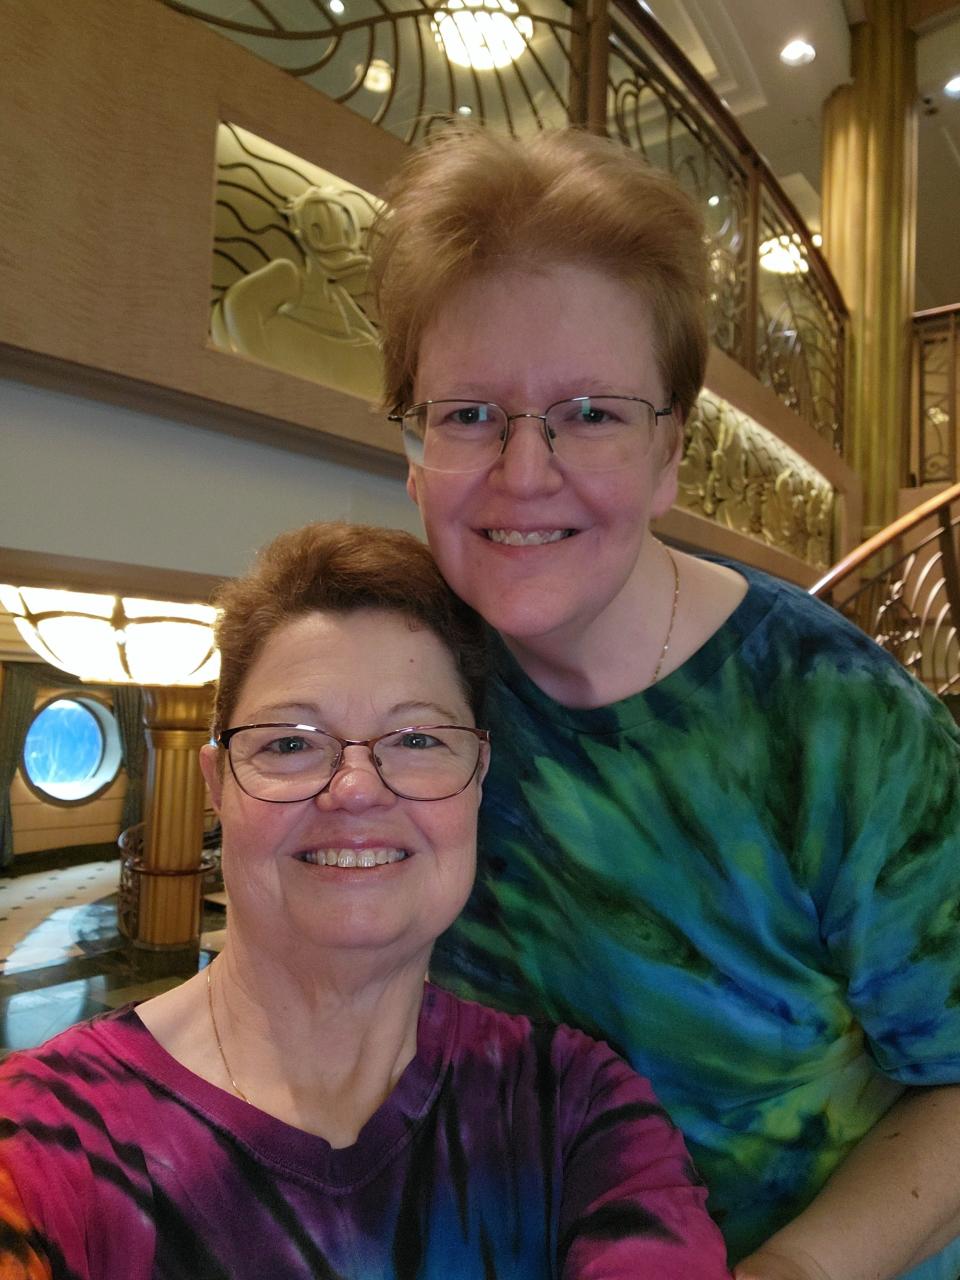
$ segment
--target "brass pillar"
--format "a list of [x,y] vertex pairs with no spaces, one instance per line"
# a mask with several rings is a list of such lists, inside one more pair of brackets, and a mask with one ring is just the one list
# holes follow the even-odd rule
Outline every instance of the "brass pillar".
[[201,688],[149,687],[144,689],[147,760],[144,848],[138,869],[139,899],[135,944],[151,949],[184,948],[195,944],[199,936],[203,818],[205,791],[198,761],[199,748],[208,740],[213,691],[209,685]]
[[863,480],[865,537],[872,535],[896,517],[898,488],[906,481],[910,374],[910,321],[914,307],[917,129],[915,34],[907,28],[908,0],[875,0],[867,5],[867,19],[852,28],[852,84],[839,87],[824,107],[823,218],[824,251],[842,289],[851,314],[851,340],[849,344],[846,435],[848,460]]

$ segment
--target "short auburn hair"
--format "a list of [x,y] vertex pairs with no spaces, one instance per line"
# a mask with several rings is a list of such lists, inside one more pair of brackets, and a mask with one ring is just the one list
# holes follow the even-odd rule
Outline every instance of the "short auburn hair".
[[425,329],[451,289],[489,272],[572,264],[596,269],[637,290],[651,312],[657,366],[667,390],[675,396],[685,421],[703,384],[707,351],[705,312],[707,261],[704,225],[696,207],[675,180],[617,142],[573,129],[547,131],[522,141],[475,127],[453,127],[413,153],[386,189],[387,204],[373,235],[373,274],[385,367],[385,401],[394,413],[412,404],[420,348]]
[[475,716],[479,713],[486,676],[485,645],[480,618],[448,588],[425,544],[403,531],[339,522],[318,522],[280,535],[260,551],[249,574],[223,584],[213,601],[222,610],[215,628],[221,663],[213,714],[213,734],[229,727],[244,680],[271,635],[283,625],[313,612],[351,613],[363,609],[386,609],[430,630],[450,651],[463,691]]

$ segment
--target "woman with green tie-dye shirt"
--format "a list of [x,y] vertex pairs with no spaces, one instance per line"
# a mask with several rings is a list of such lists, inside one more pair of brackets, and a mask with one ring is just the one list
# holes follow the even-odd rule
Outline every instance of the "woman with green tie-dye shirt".
[[960,738],[942,708],[878,648],[824,606],[759,572],[670,549],[649,532],[675,499],[683,426],[702,384],[706,357],[704,235],[699,215],[673,182],[612,142],[566,131],[522,142],[457,130],[413,156],[394,187],[376,264],[388,394],[410,461],[408,489],[420,508],[430,545],[449,584],[488,621],[497,666],[483,714],[498,746],[482,819],[479,879],[465,914],[438,947],[431,969],[437,979],[507,1009],[544,1012],[609,1040],[650,1078],[686,1134],[742,1280],[956,1279],[960,1254]]

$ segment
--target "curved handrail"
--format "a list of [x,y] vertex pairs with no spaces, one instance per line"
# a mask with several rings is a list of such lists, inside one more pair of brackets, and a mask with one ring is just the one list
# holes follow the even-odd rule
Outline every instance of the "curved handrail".
[[810,595],[820,598],[830,595],[838,583],[849,577],[874,555],[892,544],[910,530],[960,499],[960,482],[939,494],[935,495],[880,531],[847,555],[808,589]]
[[[525,47],[508,62],[482,68],[452,62],[445,50],[443,24],[449,20],[447,0],[373,0],[363,13],[341,20],[316,3],[310,23],[292,25],[280,0],[260,0],[243,19],[223,17],[220,0],[162,0],[171,10],[205,23],[407,143],[422,141],[433,129],[465,115],[486,126],[518,134],[568,123],[611,133],[664,168],[672,169],[694,198],[717,211],[708,217],[711,270],[710,332],[712,342],[770,390],[838,451],[842,451],[848,312],[836,281],[793,202],[718,95],[663,28],[636,0],[518,0],[476,0],[509,23],[514,12]],[[774,289],[762,268],[762,247],[779,240],[796,252],[797,271],[777,275]],[[217,290],[229,287],[244,269],[233,253],[217,259]],[[364,88],[375,61],[383,63],[386,50],[389,91],[383,96]],[[230,228],[230,243],[237,249],[238,232]]]
[[925,322],[937,320],[953,314],[960,316],[960,303],[955,303],[913,312],[913,324],[921,324]]
[[[956,484],[923,503],[862,544],[816,583],[809,592],[827,601],[873,639],[938,696],[960,693],[960,498],[960,484]],[[880,569],[864,572],[864,567],[871,558],[879,559]],[[837,598],[838,583],[848,588]]]

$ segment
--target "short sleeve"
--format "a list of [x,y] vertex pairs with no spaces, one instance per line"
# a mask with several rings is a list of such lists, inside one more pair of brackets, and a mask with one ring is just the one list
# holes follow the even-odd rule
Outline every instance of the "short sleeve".
[[604,1045],[562,1028],[555,1042],[555,1052],[567,1059],[557,1065],[563,1084],[560,1101],[564,1159],[558,1262],[563,1280],[633,1280],[647,1275],[662,1280],[725,1280],[729,1275],[722,1236],[705,1209],[706,1191],[693,1168],[680,1133],[657,1102],[648,1083]]
[[837,783],[845,795],[846,849],[821,913],[821,931],[831,960],[846,979],[848,1005],[864,1030],[871,1052],[882,1072],[906,1084],[942,1084],[960,1081],[960,736],[942,708],[907,677],[880,688],[878,709],[863,708],[859,752],[850,755],[851,772]]

